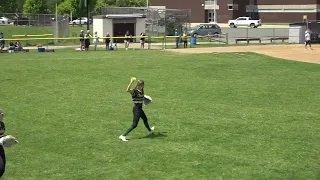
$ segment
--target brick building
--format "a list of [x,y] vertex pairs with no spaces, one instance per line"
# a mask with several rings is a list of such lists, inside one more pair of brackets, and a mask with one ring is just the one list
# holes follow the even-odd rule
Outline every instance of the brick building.
[[152,6],[164,6],[170,9],[191,9],[191,22],[193,23],[214,22],[215,20],[219,23],[226,23],[229,19],[234,19],[240,16],[249,16],[256,19],[260,19],[264,22],[281,22],[285,23],[290,22],[299,22],[303,20],[303,15],[307,15],[309,20],[320,20],[320,0],[151,0]]

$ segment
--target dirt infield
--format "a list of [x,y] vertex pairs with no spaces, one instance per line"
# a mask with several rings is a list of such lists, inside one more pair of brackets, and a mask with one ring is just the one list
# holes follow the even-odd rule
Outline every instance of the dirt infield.
[[202,53],[225,52],[253,52],[262,54],[274,57],[279,58],[290,60],[306,62],[320,64],[320,45],[313,45],[313,50],[308,49],[306,50],[303,45],[299,44],[301,45],[261,45],[239,46],[219,47],[203,48],[181,49],[168,49],[168,51],[170,51],[182,53]]

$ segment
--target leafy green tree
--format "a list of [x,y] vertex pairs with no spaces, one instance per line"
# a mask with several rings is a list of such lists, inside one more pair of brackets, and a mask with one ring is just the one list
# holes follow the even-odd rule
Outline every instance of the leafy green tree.
[[23,12],[25,13],[40,14],[44,14],[48,13],[48,9],[47,2],[46,0],[26,0],[26,1],[23,7]]
[[63,0],[47,0],[47,3],[49,11],[48,13],[53,14],[55,14],[56,8],[56,3],[58,3],[59,4],[63,2]]
[[145,7],[146,5],[146,0],[116,0],[115,6],[120,7]]
[[[72,12],[73,16],[77,17],[81,17],[86,15],[86,13],[85,0],[66,0],[59,4],[58,7],[58,12],[61,13],[68,13],[68,14]],[[96,1],[97,0],[88,0],[89,8],[89,12],[91,12],[95,9]]]
[[96,5],[93,12],[95,13],[93,14],[99,14],[101,13],[101,9],[105,7],[145,7],[147,3],[146,4],[146,0],[97,0],[96,3]]
[[24,0],[0,0],[0,12],[7,13],[17,13],[22,12],[23,7],[19,4],[24,4]]
[[[146,5],[146,0],[88,0],[89,6],[89,11],[93,13],[94,14],[99,14],[101,13],[101,9],[105,7],[145,7]],[[62,0],[62,1],[58,6],[58,12],[61,13],[68,13],[68,14],[72,12],[73,16],[78,17],[85,16],[86,14],[85,0]],[[51,1],[53,0],[49,0],[47,1]]]
[[24,5],[26,0],[16,0],[16,4],[17,4],[16,8],[16,12],[14,13],[23,13]]

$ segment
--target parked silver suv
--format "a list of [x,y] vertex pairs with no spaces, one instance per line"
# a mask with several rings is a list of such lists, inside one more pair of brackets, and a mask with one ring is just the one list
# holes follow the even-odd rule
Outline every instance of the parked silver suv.
[[214,35],[221,34],[221,29],[217,24],[211,23],[202,23],[204,24],[200,24],[192,28],[188,31],[188,35],[193,36],[195,36],[200,35],[198,36]]

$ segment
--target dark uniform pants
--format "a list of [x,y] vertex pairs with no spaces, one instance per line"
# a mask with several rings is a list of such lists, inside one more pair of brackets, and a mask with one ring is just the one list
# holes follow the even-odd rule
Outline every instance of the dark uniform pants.
[[136,128],[139,122],[140,118],[144,120],[143,121],[145,126],[148,130],[149,131],[151,131],[150,127],[148,123],[148,119],[144,112],[142,108],[142,103],[136,103],[133,107],[133,122],[131,126],[129,128],[126,133],[122,134],[125,136],[131,132],[132,130]]
[[0,144],[0,177],[2,177],[5,171],[5,167],[6,163],[5,153],[3,148]]

